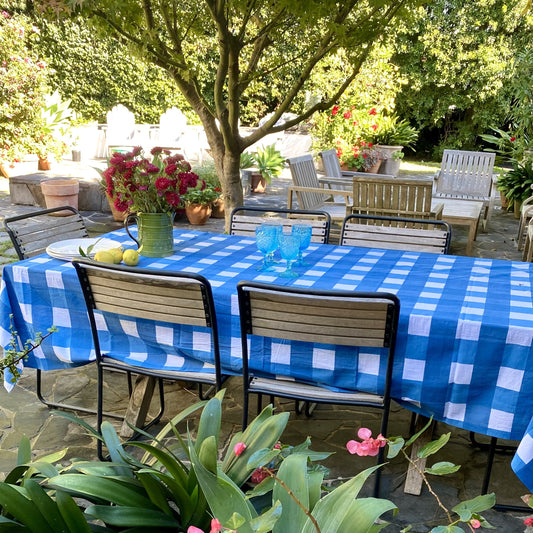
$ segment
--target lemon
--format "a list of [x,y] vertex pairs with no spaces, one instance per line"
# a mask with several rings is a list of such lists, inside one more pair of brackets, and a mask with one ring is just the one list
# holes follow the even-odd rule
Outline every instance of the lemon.
[[121,263],[121,262],[123,258],[123,251],[121,247],[119,247],[108,250],[113,256],[114,258],[114,263],[117,264]]
[[123,253],[122,260],[126,265],[131,266],[135,266],[138,264],[139,260],[139,255],[137,251],[133,249],[126,249]]
[[113,254],[109,251],[99,251],[95,253],[94,258],[95,261],[107,263],[114,263],[114,258]]

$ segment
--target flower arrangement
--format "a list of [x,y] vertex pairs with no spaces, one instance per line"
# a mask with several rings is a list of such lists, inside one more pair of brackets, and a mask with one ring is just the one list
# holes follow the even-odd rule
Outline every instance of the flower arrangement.
[[117,211],[135,213],[170,213],[184,207],[184,197],[190,189],[203,190],[206,186],[205,181],[199,179],[197,175],[191,171],[191,167],[181,154],[172,155],[161,148],[154,148],[151,152],[153,159],[144,158],[142,148],[138,147],[125,154],[116,152],[111,156],[108,167],[101,173],[106,194],[113,199]]
[[337,154],[340,164],[348,169],[354,169],[358,171],[368,171],[384,158],[382,152],[374,147],[372,143],[367,143],[358,139],[358,143],[348,147],[345,143],[339,142],[337,146]]

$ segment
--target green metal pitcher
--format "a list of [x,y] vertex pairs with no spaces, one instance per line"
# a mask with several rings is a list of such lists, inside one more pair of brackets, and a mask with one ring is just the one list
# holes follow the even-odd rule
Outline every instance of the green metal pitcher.
[[[138,244],[140,255],[148,257],[165,257],[173,255],[174,251],[173,230],[173,225],[174,213],[139,213],[128,215],[125,222],[125,228],[128,235]],[[138,229],[138,235],[136,239],[129,231],[129,226],[131,222],[136,222]]]

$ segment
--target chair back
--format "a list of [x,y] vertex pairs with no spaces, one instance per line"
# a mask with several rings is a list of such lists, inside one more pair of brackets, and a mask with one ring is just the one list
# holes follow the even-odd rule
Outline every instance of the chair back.
[[187,119],[181,110],[173,106],[160,116],[159,125],[159,135],[158,146],[167,147],[177,147],[181,148],[180,144],[187,128]]
[[[320,188],[320,183],[317,174],[312,155],[307,153],[306,155],[298,156],[287,159],[293,182],[296,187],[303,187],[315,189]],[[319,210],[324,206],[325,200],[324,195],[319,194],[312,192],[306,192],[301,190],[296,192],[299,207],[304,210]]]
[[352,214],[366,214],[371,215],[429,219],[436,219],[436,214],[432,209],[432,193],[433,181],[426,179],[389,178],[385,177],[376,178],[363,176],[353,176],[353,197]]
[[109,111],[107,113],[107,130],[106,134],[107,144],[112,146],[121,145],[131,146],[135,133],[135,115],[122,104],[118,104]]
[[242,206],[234,209],[231,214],[230,227],[230,235],[237,235],[255,237],[255,228],[264,222],[270,222],[275,221],[281,223],[284,228],[291,228],[294,224],[305,223],[311,225],[312,229],[312,234],[311,241],[319,243],[328,243],[331,222],[331,218],[329,214],[323,211],[305,211],[288,209],[272,208],[246,207]]
[[318,153],[321,158],[323,163],[325,175],[329,177],[342,177],[342,172],[336,150],[334,149],[330,149]]
[[161,271],[113,265],[80,259],[75,259],[73,263],[78,275],[86,303],[97,355],[100,356],[98,336],[94,311],[98,311],[166,323],[210,328],[218,387],[221,383],[219,346],[215,307],[211,287],[207,279],[202,276],[193,273]]
[[441,164],[441,168],[436,181],[436,193],[446,195],[459,196],[488,197],[491,195],[493,172],[495,157],[495,153],[452,150],[444,150]]
[[451,227],[446,221],[411,219],[406,218],[362,215],[356,215],[346,217],[342,229],[340,244],[343,245],[386,249],[448,254],[451,240]]
[[[69,205],[55,208],[47,209],[7,218],[4,221],[4,225],[20,261],[43,253],[49,245],[62,240],[89,237],[83,218],[77,210]],[[65,211],[71,211],[72,216],[53,216],[60,211],[63,215]]]

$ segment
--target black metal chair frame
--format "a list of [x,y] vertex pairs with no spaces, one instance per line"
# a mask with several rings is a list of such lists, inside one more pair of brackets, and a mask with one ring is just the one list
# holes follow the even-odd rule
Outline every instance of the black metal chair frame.
[[[243,387],[244,391],[243,412],[243,429],[247,427],[249,393],[257,394],[259,407],[262,394],[288,398],[307,403],[311,402],[375,407],[383,410],[380,432],[385,436],[387,433],[391,396],[391,385],[396,337],[398,325],[400,303],[398,298],[394,295],[386,293],[375,293],[344,291],[316,290],[274,285],[257,282],[240,281],[237,285],[240,317],[243,370]],[[304,395],[294,392],[281,393],[277,391],[274,395],[271,390],[257,388],[253,390],[248,389],[254,375],[249,368],[248,335],[255,335],[252,320],[250,297],[250,291],[266,292],[296,296],[301,296],[303,300],[317,297],[343,301],[347,299],[359,300],[363,299],[374,300],[390,300],[388,307],[386,324],[383,341],[383,347],[388,349],[388,358],[386,370],[384,390],[381,403],[376,394],[376,401],[339,399],[335,392],[331,392],[331,397],[326,399],[322,397],[318,399],[310,395]],[[376,497],[379,493],[380,478],[381,473],[379,468],[376,472],[374,491]],[[382,463],[384,455],[382,447],[377,458],[378,464]],[[316,384],[317,389],[326,389]],[[312,305],[307,302],[301,305]],[[313,342],[310,331],[310,342]],[[284,336],[286,340],[291,336]]]
[[399,217],[394,217],[375,215],[353,214],[347,216],[344,220],[341,233],[341,244],[345,229],[345,225],[355,220],[377,220],[393,222],[399,222],[422,226],[441,226],[446,232],[446,242],[443,253],[448,255],[451,242],[452,232],[451,225],[447,222],[441,220],[425,219],[419,219]]
[[[100,263],[83,259],[77,259],[72,262],[78,275],[86,303],[96,355],[96,360],[98,372],[98,392],[97,425],[98,431],[100,431],[103,417],[103,369],[127,371],[140,375],[158,378],[159,387],[160,413],[141,429],[146,430],[160,420],[164,412],[165,407],[163,385],[163,379],[186,381],[197,383],[199,387],[199,395],[203,399],[201,384],[213,385],[213,381],[207,373],[205,379],[198,377],[188,377],[186,371],[172,376],[172,372],[168,372],[134,366],[113,359],[112,355],[102,354],[100,346],[94,311],[97,309],[87,272],[89,269],[112,272],[128,277],[148,276],[156,280],[161,278],[193,281],[200,284],[207,327],[211,328],[212,347],[215,366],[215,387],[217,391],[221,388],[222,383],[227,376],[223,376],[221,372],[218,330],[214,301],[210,283],[203,276],[192,273],[161,271]],[[102,459],[102,443],[99,439],[97,443],[98,455]]]
[[[279,208],[238,206],[232,210],[230,220],[233,224],[233,217],[241,212],[263,213],[263,214],[270,213],[290,215],[313,217],[325,218],[326,222],[324,238],[324,243],[328,243],[331,226],[331,216],[327,212],[318,210],[316,211]],[[258,217],[261,223],[269,219],[266,217]],[[232,234],[232,227],[230,227],[230,234]]]

